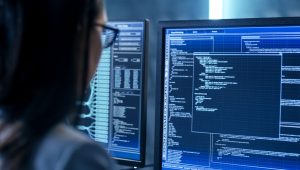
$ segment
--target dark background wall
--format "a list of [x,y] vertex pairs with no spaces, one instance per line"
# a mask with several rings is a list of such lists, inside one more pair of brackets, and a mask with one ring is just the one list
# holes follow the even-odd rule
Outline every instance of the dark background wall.
[[[146,18],[150,20],[149,49],[149,57],[147,62],[148,66],[148,73],[147,77],[148,81],[148,100],[147,104],[148,109],[147,114],[147,135],[146,164],[149,165],[154,163],[154,144],[154,140],[155,118],[155,99],[156,65],[157,51],[158,21],[171,20],[189,20],[208,19],[209,0],[106,0],[106,6],[109,20],[134,20]],[[300,16],[300,0],[223,0],[223,18],[242,18],[265,17],[294,16]],[[153,167],[146,167],[145,169],[153,169]]]

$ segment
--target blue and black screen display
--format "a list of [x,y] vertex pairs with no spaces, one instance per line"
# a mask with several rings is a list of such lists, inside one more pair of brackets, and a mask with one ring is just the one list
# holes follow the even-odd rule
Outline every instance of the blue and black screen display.
[[142,125],[142,113],[143,84],[142,79],[144,72],[144,40],[145,22],[110,22],[107,24],[121,30],[112,47],[103,50],[96,73],[93,79],[90,83],[90,93],[84,105],[84,110],[81,116],[80,124],[78,128],[89,135],[93,139],[101,144],[107,149],[111,156],[120,160],[137,161],[141,161],[141,151],[142,133],[141,129]]
[[300,26],[269,26],[259,27],[254,27],[182,28],[166,28],[164,34],[164,49],[163,96],[162,169],[300,169]]

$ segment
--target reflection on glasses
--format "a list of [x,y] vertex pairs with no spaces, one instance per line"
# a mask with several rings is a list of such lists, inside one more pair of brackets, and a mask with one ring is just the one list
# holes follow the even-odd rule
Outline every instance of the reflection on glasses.
[[119,30],[115,28],[102,24],[96,24],[96,26],[98,26],[102,27],[101,38],[102,44],[102,48],[107,48],[111,46],[114,42],[119,32]]

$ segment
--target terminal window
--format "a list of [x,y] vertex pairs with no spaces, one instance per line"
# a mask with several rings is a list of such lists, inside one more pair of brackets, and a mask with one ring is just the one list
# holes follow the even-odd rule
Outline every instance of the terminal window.
[[142,101],[143,86],[142,79],[144,70],[143,66],[144,60],[144,22],[109,22],[108,25],[119,29],[120,32],[111,48],[104,49],[101,56],[96,73],[93,79],[90,83],[90,93],[87,98],[78,128],[89,135],[93,139],[103,145],[113,157],[122,160],[137,161],[141,161],[141,131]]
[[162,151],[162,169],[283,169],[300,169],[300,26],[271,26],[265,27],[188,28],[166,28],[164,34],[164,87]]

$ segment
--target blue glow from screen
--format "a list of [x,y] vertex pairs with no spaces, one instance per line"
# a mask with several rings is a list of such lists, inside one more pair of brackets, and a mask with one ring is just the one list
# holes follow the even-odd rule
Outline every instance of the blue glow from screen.
[[192,28],[166,29],[165,33],[164,88],[162,151],[162,169],[169,169],[296,169],[300,169],[300,26],[249,27],[215,28]]

